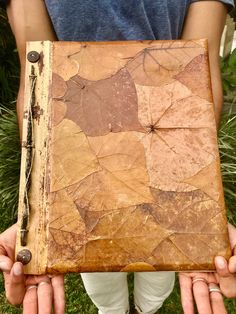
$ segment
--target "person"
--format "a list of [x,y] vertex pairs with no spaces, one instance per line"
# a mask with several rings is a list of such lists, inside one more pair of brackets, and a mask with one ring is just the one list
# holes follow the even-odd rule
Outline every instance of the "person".
[[[25,62],[25,42],[31,40],[67,40],[71,41],[124,40],[163,39],[175,39],[179,38],[188,39],[207,37],[209,44],[209,54],[216,118],[217,123],[219,124],[222,102],[222,94],[219,64],[219,48],[221,35],[225,22],[227,10],[226,5],[232,6],[233,0],[207,1],[183,0],[176,1],[144,0],[136,1],[132,0],[128,1],[123,0],[115,1],[109,0],[91,1],[77,1],[35,0],[11,0],[7,7],[7,11],[11,27],[15,36],[21,64],[21,75],[17,106],[20,130],[22,121]],[[99,309],[99,313],[123,313],[128,312],[128,293],[125,273],[115,273],[111,274],[83,274],[82,276],[87,292]],[[157,309],[161,307],[166,297],[171,293],[174,283],[174,273],[168,272],[156,272],[155,274],[143,273],[135,273],[135,300],[137,311],[144,313],[155,313]]]
[[[47,276],[24,276],[22,263],[14,262],[14,257],[16,237],[16,225],[14,225],[0,235],[0,270],[4,272],[6,294],[10,303],[15,305],[23,303],[24,309],[24,314],[45,313],[43,314],[51,313],[52,306],[54,306],[54,314],[63,314],[65,309],[64,281],[61,275],[50,278]],[[185,314],[194,314],[194,297],[196,302],[199,314],[206,314],[210,313],[217,314],[221,314],[226,313],[221,293],[225,296],[231,298],[236,298],[236,228],[228,223],[229,237],[233,255],[228,262],[222,257],[218,256],[215,259],[216,273],[179,273],[181,293],[181,299],[183,308]],[[209,294],[209,284],[215,286],[216,282],[220,286],[221,292],[216,291]]]
[[39,313],[48,314],[52,313],[52,306],[55,314],[64,314],[65,308],[64,279],[62,275],[54,276],[50,278],[49,276],[25,276],[23,272],[23,265],[19,262],[15,262],[14,260],[16,240],[16,223],[0,235],[0,269],[4,275],[6,296],[9,302],[14,305],[18,305],[23,304],[24,314],[34,314]]
[[179,273],[179,278],[181,293],[181,300],[183,308],[185,314],[194,314],[194,298],[196,303],[199,314],[225,314],[227,313],[224,305],[222,293],[225,297],[232,298],[236,298],[236,229],[233,225],[229,224],[228,225],[229,238],[233,256],[227,262],[222,256],[216,256],[215,261],[216,273]]

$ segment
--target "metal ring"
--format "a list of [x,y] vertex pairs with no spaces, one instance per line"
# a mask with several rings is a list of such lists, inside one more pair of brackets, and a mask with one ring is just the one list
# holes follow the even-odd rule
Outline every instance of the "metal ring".
[[195,282],[201,281],[207,284],[208,284],[207,280],[203,278],[196,278],[192,280],[192,284],[197,283]]
[[218,292],[222,294],[221,290],[219,289],[221,288],[209,288],[209,292]]
[[222,293],[219,286],[215,284],[213,285],[210,286],[210,284],[208,288],[210,293],[213,292],[217,292],[221,294],[222,294]]
[[38,286],[43,286],[41,285],[49,284],[50,286],[50,282],[46,281],[41,281],[43,282],[38,283]]
[[36,285],[30,285],[26,287],[26,291],[28,291],[28,290],[36,288],[37,290],[38,286]]

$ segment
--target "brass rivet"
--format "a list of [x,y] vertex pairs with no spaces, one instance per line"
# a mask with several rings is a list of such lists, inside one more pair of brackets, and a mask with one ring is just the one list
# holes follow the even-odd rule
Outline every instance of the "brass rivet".
[[28,61],[32,63],[36,63],[40,58],[40,54],[36,51],[30,51],[27,55],[27,57]]
[[17,261],[22,263],[24,265],[28,264],[31,260],[32,259],[32,255],[30,251],[28,249],[24,249],[20,251],[19,251],[17,255]]

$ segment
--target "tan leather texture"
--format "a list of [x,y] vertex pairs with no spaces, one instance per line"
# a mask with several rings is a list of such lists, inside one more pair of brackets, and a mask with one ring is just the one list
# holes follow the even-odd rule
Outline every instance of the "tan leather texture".
[[50,68],[52,72],[48,105],[50,114],[47,129],[48,134],[44,196],[47,206],[42,210],[47,212],[45,231],[47,256],[45,272],[58,272],[186,270],[207,270],[214,269],[213,258],[219,254],[228,258],[230,253],[228,239],[217,142],[217,136],[212,99],[206,40],[192,41],[154,41],[134,42],[78,43],[54,42],[51,47],[52,61]]

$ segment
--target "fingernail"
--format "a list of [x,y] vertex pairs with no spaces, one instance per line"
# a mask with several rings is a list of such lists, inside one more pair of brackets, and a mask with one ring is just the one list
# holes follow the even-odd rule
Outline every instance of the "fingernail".
[[20,264],[16,263],[13,267],[13,273],[15,276],[19,276],[23,274],[22,267]]
[[225,267],[225,262],[223,258],[219,256],[220,257],[216,257],[215,259],[216,265],[219,269],[224,269]]
[[8,270],[8,267],[6,262],[0,262],[0,268],[3,272],[4,271]]

